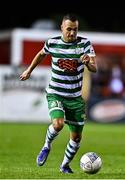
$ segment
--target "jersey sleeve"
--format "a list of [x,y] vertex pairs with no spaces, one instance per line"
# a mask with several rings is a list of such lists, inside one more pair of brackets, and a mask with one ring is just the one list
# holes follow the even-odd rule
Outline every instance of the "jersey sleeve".
[[43,49],[42,49],[45,54],[50,54],[49,51],[49,40],[47,40],[44,44]]
[[84,53],[90,56],[91,57],[95,57],[96,55],[94,48],[92,44],[88,39],[84,45]]

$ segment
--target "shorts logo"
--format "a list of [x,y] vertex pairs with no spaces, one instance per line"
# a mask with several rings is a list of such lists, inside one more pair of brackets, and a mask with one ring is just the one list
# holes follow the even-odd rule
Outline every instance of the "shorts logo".
[[58,61],[58,65],[60,69],[63,69],[68,72],[73,72],[77,71],[78,63],[78,61],[74,59],[73,60],[65,59],[59,59]]
[[50,108],[56,107],[57,106],[57,102],[55,101],[53,101],[50,106],[52,107]]
[[50,106],[51,106],[51,108],[57,107],[62,108],[62,105],[60,101],[53,101]]
[[86,118],[86,114],[82,114],[81,117],[82,119],[86,120],[87,116]]

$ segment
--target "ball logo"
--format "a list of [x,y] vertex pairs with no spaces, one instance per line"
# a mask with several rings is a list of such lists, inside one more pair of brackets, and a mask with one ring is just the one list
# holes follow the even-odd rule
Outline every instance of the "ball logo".
[[93,163],[98,157],[95,153],[94,153],[92,154],[88,154],[88,156]]
[[85,168],[89,170],[93,169],[92,168],[92,166],[90,162],[89,162],[85,164],[84,167]]

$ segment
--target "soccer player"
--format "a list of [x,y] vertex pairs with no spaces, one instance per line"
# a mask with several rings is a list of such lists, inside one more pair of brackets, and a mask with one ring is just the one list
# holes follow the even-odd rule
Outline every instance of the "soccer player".
[[93,72],[97,72],[97,66],[95,58],[95,52],[93,47],[90,41],[85,37],[81,37],[77,35],[78,31],[79,22],[76,16],[71,14],[68,14],[63,17],[61,27],[61,36],[51,38],[46,41],[43,48],[38,52],[27,69],[20,75],[20,80],[25,80],[29,78],[32,72],[37,65],[43,60],[46,55],[50,54],[52,58],[52,74],[51,79],[49,85],[46,89],[49,112],[51,119],[51,124],[49,125],[46,133],[45,142],[37,157],[37,165],[42,166],[46,161],[50,152],[52,145],[53,140],[55,139],[64,126],[65,122],[69,126],[70,134],[70,138],[65,150],[64,154],[64,158],[60,166],[60,171],[64,173],[74,173],[69,164],[72,160],[80,147],[80,143],[82,135],[83,125],[84,127],[85,107],[85,101],[82,97],[82,82],[84,75],[83,73],[85,65],[89,71]]

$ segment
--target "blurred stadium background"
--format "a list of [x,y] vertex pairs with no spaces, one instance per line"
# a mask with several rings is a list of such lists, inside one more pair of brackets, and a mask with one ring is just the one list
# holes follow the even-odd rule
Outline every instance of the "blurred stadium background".
[[[0,146],[0,178],[33,178],[31,179],[38,178],[64,178],[63,176],[58,174],[58,170],[55,164],[58,164],[58,157],[60,157],[58,150],[61,145],[65,148],[66,142],[61,141],[69,136],[66,127],[57,141],[56,150],[51,153],[57,154],[57,158],[51,157],[48,164],[44,169],[44,173],[42,170],[36,169],[35,159],[40,147],[43,142],[44,137],[47,126],[50,121],[48,113],[47,104],[45,97],[45,89],[49,81],[50,75],[50,62],[51,60],[49,56],[34,71],[30,79],[26,81],[22,82],[18,79],[21,73],[30,63],[35,54],[41,49],[46,39],[53,36],[60,34],[58,25],[61,15],[57,16],[58,12],[42,18],[38,16],[33,16],[37,18],[31,21],[30,14],[21,16],[19,16],[21,20],[17,22],[15,15],[9,16],[10,24],[4,24],[6,21],[6,16],[3,22],[1,20],[0,31],[0,137],[1,141]],[[100,9],[96,15],[96,18],[91,22],[92,17],[90,16],[85,20],[80,13],[80,30],[78,34],[89,38],[93,44],[97,55],[98,72],[96,74],[90,73],[85,68],[85,78],[83,84],[83,96],[87,103],[87,108],[88,124],[85,130],[85,134],[86,140],[82,142],[81,149],[73,164],[78,173],[74,176],[70,176],[70,178],[91,178],[87,175],[83,175],[82,171],[79,174],[79,159],[83,152],[91,150],[98,152],[104,160],[104,168],[99,174],[94,176],[94,178],[103,178],[107,179],[112,178],[124,178],[125,174],[124,166],[125,158],[125,145],[124,141],[125,117],[125,41],[125,28],[122,24],[123,11],[117,14],[116,20],[113,15],[109,17],[109,12],[105,19],[103,15],[101,23],[98,17],[98,13],[102,13]],[[30,26],[28,23],[27,19],[30,19]],[[63,147],[60,152],[62,154]],[[107,20],[107,16],[110,18]],[[69,178],[67,175],[65,178]],[[25,21],[22,20],[24,17]],[[118,19],[116,24],[117,17]]]
[[[55,36],[60,34],[60,31],[56,30],[44,30],[34,29],[16,28],[10,31],[5,31],[0,33],[0,101],[0,121],[31,121],[48,122],[49,120],[46,101],[45,96],[45,89],[49,81],[50,77],[50,68],[51,60],[49,56],[35,69],[30,79],[24,82],[19,81],[19,76],[23,70],[28,66],[35,55],[42,47],[45,41],[50,37]],[[83,84],[83,95],[87,102],[88,110],[88,119],[100,122],[113,122],[124,121],[125,115],[125,78],[124,74],[125,70],[125,35],[118,33],[109,33],[80,31],[79,34],[80,35],[87,37],[91,40],[95,49],[97,56],[98,72],[94,74],[95,73],[89,73],[87,69],[85,69],[85,76]]]

